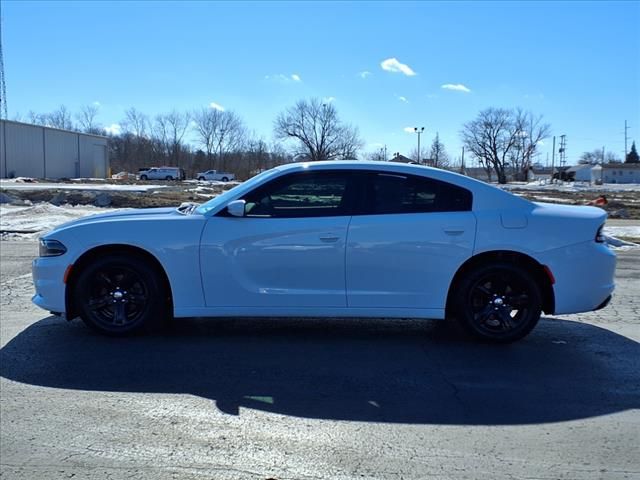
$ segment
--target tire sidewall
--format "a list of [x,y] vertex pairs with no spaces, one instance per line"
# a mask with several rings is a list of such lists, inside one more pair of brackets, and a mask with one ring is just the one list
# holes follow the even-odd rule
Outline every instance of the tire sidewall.
[[[110,254],[96,259],[84,267],[74,283],[73,299],[83,321],[91,328],[103,334],[110,336],[125,336],[151,330],[159,325],[166,314],[166,307],[164,287],[157,271],[153,268],[143,259],[134,255]],[[96,319],[86,303],[90,295],[90,289],[93,275],[104,268],[119,266],[134,270],[145,284],[148,294],[148,301],[144,308],[141,317],[132,324],[120,329],[108,329]]]
[[[538,323],[542,310],[542,296],[540,288],[531,273],[518,265],[504,262],[483,265],[476,268],[464,276],[455,286],[455,294],[453,298],[454,311],[456,319],[462,328],[469,334],[475,338],[490,343],[510,343],[518,340],[529,334]],[[530,304],[526,317],[521,325],[507,333],[500,335],[491,336],[477,326],[469,306],[471,302],[470,297],[474,286],[484,277],[491,273],[506,272],[510,275],[516,276],[520,280],[526,283],[530,297]]]

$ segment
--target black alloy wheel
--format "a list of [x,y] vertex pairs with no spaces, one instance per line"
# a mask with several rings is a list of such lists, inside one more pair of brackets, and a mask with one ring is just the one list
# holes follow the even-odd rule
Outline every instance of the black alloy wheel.
[[532,275],[525,269],[517,265],[508,263],[501,263],[479,267],[466,276],[458,285],[455,301],[457,318],[465,330],[477,338],[494,343],[506,343],[515,341],[524,337],[535,327],[541,315],[542,301],[540,290]]
[[222,180],[224,182],[228,182],[229,179],[227,177],[223,177]]
[[84,322],[92,328],[107,335],[121,336],[147,329],[155,324],[166,315],[166,305],[164,288],[157,272],[141,258],[127,255],[107,255],[96,260],[83,269],[76,282],[75,297],[80,315]]
[[197,179],[200,181],[204,181],[205,179],[205,177],[201,176]]
[[148,180],[148,179],[147,175],[141,175],[140,178],[140,180],[144,180],[144,181]]
[[169,181],[173,180],[173,177],[171,176],[166,176],[166,177],[165,179]]

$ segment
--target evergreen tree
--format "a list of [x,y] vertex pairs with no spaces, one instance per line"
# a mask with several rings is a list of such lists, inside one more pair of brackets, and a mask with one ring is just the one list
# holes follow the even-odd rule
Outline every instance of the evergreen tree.
[[625,164],[626,163],[640,163],[640,158],[636,149],[635,140],[632,144],[630,152],[626,154]]

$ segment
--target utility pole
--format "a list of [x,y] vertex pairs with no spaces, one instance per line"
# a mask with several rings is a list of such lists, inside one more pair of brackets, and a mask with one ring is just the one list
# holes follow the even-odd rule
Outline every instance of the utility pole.
[[627,143],[628,139],[627,132],[630,127],[628,127],[627,122],[627,120],[625,120],[624,134],[625,138],[625,149],[622,161],[625,162],[627,157],[628,152],[627,147]]
[[8,115],[6,95],[6,89],[5,76],[3,56],[2,41],[2,20],[1,1],[0,3],[0,98],[0,118],[8,119]]
[[566,162],[566,135],[562,135],[560,136],[561,140],[559,151],[560,157],[560,165],[561,167],[565,166]]
[[605,162],[605,146],[603,146],[602,149],[602,162],[600,163],[604,164]]
[[419,127],[421,128],[415,127],[414,128],[414,132],[418,134],[418,156],[417,163],[420,164],[421,164],[421,160],[420,141],[420,137],[423,132],[424,132],[425,128],[426,127]]
[[385,143],[384,148],[384,161],[387,161],[387,146]]
[[464,155],[464,150],[465,152],[464,146],[462,147],[461,160],[461,164],[460,173],[464,175],[465,173]]
[[551,182],[553,185],[554,181],[554,177],[555,161],[555,146],[556,138],[557,137],[553,136],[552,159],[551,170]]

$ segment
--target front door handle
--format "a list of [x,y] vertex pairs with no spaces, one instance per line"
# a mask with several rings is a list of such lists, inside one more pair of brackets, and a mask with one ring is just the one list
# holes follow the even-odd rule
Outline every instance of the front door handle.
[[452,227],[450,228],[445,228],[444,230],[445,234],[452,236],[459,236],[465,233],[463,228]]
[[334,235],[328,234],[326,235],[322,235],[319,237],[322,242],[327,243],[334,243],[338,241],[339,239],[339,237]]

